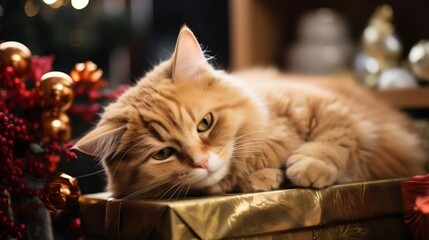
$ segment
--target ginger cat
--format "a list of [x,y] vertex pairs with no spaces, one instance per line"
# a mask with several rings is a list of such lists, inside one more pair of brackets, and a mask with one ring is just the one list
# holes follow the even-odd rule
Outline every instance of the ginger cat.
[[107,171],[108,179],[108,190],[117,198],[159,198],[186,195],[193,191],[209,193],[268,191],[279,188],[286,177],[294,186],[321,188],[339,183],[410,176],[424,173],[427,158],[417,135],[412,130],[406,117],[376,99],[366,91],[351,83],[327,81],[293,81],[272,70],[257,70],[234,74],[230,74],[214,69],[206,60],[197,40],[187,27],[183,27],[178,37],[175,50],[170,59],[156,66],[115,102],[106,107],[97,126],[77,142],[75,147],[81,151],[100,158]]

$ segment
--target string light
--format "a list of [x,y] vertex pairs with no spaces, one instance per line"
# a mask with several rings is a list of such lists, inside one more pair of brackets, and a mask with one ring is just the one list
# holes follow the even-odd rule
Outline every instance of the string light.
[[[24,6],[24,11],[27,17],[32,17],[36,16],[39,12],[40,8],[38,4],[33,0],[27,0]],[[89,4],[89,0],[71,0],[71,5],[74,9],[79,10],[84,9]],[[61,7],[65,4],[64,0],[43,0],[43,3],[47,4],[49,6],[54,9],[57,9]]]
[[89,1],[90,0],[71,0],[71,4],[75,9],[80,10],[84,8],[88,5]]
[[53,4],[58,0],[43,0],[44,3],[49,5]]
[[52,8],[55,9],[57,9],[64,5],[64,0],[55,0],[54,3],[48,5]]

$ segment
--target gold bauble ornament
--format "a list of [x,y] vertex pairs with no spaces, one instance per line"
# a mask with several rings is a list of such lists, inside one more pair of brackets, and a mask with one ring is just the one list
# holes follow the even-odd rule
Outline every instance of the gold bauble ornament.
[[42,76],[40,82],[38,82],[36,87],[38,104],[39,104],[44,112],[48,112],[54,116],[58,116],[60,113],[65,111],[72,105],[74,97],[73,85],[73,81],[70,76],[66,74],[61,72],[54,71],[46,73]]
[[40,141],[44,144],[46,144],[54,141],[62,143],[65,143],[69,141],[71,137],[71,128],[69,119],[67,115],[63,113],[58,116],[54,116],[45,113],[41,115],[40,134]]
[[57,173],[56,175],[45,183],[41,197],[40,197],[48,211],[55,213],[59,213],[65,210],[69,209],[78,203],[78,200],[81,195],[81,192],[78,186],[77,179],[63,173]]
[[31,53],[29,49],[24,45],[18,42],[12,41],[7,41],[9,42],[4,42],[0,44],[0,69],[3,70],[10,65],[14,69],[14,73],[23,81],[26,80],[31,67]]
[[414,45],[410,51],[408,58],[411,68],[415,75],[421,79],[422,80],[429,81],[429,41],[427,40],[422,40],[415,45]]
[[365,29],[363,33],[362,42],[363,48],[366,53],[371,56],[378,59],[384,59],[384,61],[392,60],[396,60],[399,58],[402,51],[402,46],[399,40],[395,34],[395,30],[392,21],[393,12],[392,8],[388,5],[383,5],[378,7],[375,12],[371,18],[369,25]]

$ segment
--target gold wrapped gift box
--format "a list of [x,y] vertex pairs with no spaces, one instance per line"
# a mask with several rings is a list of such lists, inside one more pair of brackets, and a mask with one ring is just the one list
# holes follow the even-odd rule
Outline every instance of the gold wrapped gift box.
[[409,231],[403,222],[400,184],[404,179],[385,180],[338,185],[319,190],[311,189],[291,189],[249,194],[240,194],[183,199],[168,201],[128,200],[109,199],[108,193],[94,194],[81,197],[80,204],[82,227],[85,235],[90,239],[301,239],[405,239],[410,238]]

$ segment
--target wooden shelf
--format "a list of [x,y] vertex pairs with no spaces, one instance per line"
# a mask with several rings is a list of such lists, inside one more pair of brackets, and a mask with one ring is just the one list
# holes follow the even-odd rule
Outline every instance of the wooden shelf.
[[[294,34],[293,29],[297,19],[307,10],[322,7],[330,7],[344,14],[350,22],[351,31],[355,41],[359,39],[363,30],[376,6],[381,5],[383,1],[346,2],[335,0],[328,0],[321,3],[317,1],[268,0],[234,0],[229,2],[230,6],[230,20],[231,66],[232,70],[240,70],[257,66],[279,66],[279,60],[282,56],[287,41]],[[408,49],[419,40],[429,36],[429,28],[421,28],[419,23],[428,16],[423,10],[429,8],[429,2],[409,3],[399,0],[392,0],[390,3],[395,11],[394,23],[401,32],[401,40],[403,41],[404,49]],[[429,109],[429,86],[415,89],[410,89],[375,91],[376,95],[399,109],[425,111]],[[409,13],[411,9],[417,14],[410,20]]]
[[380,98],[390,103],[394,106],[401,109],[429,109],[429,87],[421,87],[423,88],[410,89],[390,90],[376,91],[375,94]]

